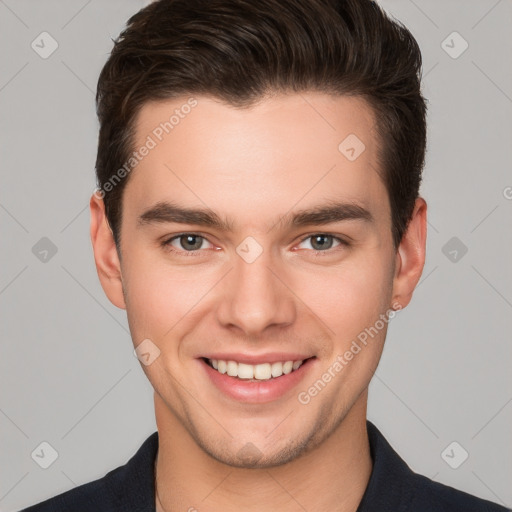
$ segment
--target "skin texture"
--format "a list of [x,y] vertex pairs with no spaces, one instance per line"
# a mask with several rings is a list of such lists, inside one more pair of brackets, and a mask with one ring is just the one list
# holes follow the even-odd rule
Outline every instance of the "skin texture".
[[[196,96],[197,104],[133,170],[123,195],[120,259],[99,197],[91,197],[91,235],[98,274],[105,293],[114,305],[126,309],[134,346],[149,338],[161,352],[151,365],[141,365],[154,389],[155,411],[160,442],[157,466],[157,490],[165,510],[262,510],[355,511],[367,485],[372,466],[366,429],[367,388],[380,359],[386,334],[387,323],[307,405],[297,401],[298,392],[307,391],[366,328],[374,325],[382,313],[407,306],[424,267],[426,234],[426,202],[419,197],[406,234],[396,251],[392,244],[389,198],[380,176],[373,113],[363,99],[309,92],[270,96],[249,109],[237,109],[210,97]],[[291,392],[267,403],[251,404],[229,398],[212,385],[198,358],[213,351],[259,355],[275,351],[315,356],[306,376]],[[160,201],[171,201],[183,207],[208,208],[232,221],[232,230],[165,222],[140,223],[138,218]],[[326,225],[291,226],[278,222],[283,216],[331,201],[358,203],[371,213],[373,221],[345,220]],[[155,128],[188,100],[183,98],[144,105],[136,121],[136,147],[140,147]],[[253,237],[263,249],[256,261],[248,264],[235,250],[247,236]],[[337,147],[350,134],[356,134],[366,149],[352,162]],[[161,242],[181,233],[201,234],[194,256],[187,255],[192,244],[180,244],[179,237],[166,247]],[[326,249],[314,243],[316,234],[328,234],[349,242],[349,246],[328,238]],[[258,454],[256,463],[242,456],[244,445]]]

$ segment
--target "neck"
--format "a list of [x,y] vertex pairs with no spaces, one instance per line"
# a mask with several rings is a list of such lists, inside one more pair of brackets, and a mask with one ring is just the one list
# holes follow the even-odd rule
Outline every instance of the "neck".
[[155,410],[159,435],[159,446],[156,467],[157,512],[173,512],[177,510],[203,510],[244,511],[279,510],[285,512],[301,509],[311,512],[330,510],[341,512],[356,512],[369,480],[373,468],[366,428],[366,406],[367,392],[362,395],[330,437],[311,451],[287,464],[266,469],[245,469],[228,466],[212,458],[201,449],[183,426],[169,410],[159,396],[155,392]]

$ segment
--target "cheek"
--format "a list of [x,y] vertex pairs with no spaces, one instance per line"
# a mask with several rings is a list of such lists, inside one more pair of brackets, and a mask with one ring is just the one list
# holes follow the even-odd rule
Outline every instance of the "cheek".
[[[328,326],[329,344],[325,345],[321,354],[324,362],[319,368],[317,376],[310,381],[314,388],[319,380],[325,383],[326,393],[322,392],[322,399],[317,401],[317,407],[325,407],[326,418],[335,411],[338,416],[349,410],[361,393],[368,385],[380,359],[387,330],[387,323],[383,322],[380,315],[385,314],[389,309],[392,293],[392,278],[389,264],[384,255],[380,254],[364,260],[352,261],[336,270],[330,269],[323,280],[312,274],[303,274],[304,287],[297,294],[308,298],[307,304],[321,320],[322,326]],[[317,286],[323,281],[325,286]]]
[[161,258],[155,258],[149,253],[132,251],[129,258],[125,258],[123,272],[128,318],[132,335],[135,341],[147,338],[162,342],[176,332],[175,326],[193,322],[196,312],[200,307],[201,300],[215,284],[216,279],[212,272],[202,271],[198,278],[198,271],[193,271],[189,268],[172,267]]
[[295,281],[295,288],[299,297],[303,297],[305,303],[322,321],[328,328],[330,335],[342,345],[349,344],[360,332],[374,324],[377,319],[389,309],[390,305],[392,289],[392,276],[389,268],[390,262],[381,253],[380,256],[348,260],[343,265],[318,272],[304,272]]

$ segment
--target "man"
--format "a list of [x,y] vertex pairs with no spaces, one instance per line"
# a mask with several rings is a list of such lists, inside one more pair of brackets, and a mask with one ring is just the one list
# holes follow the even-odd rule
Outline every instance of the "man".
[[100,130],[97,162],[98,189],[91,199],[91,235],[98,273],[103,289],[113,304],[126,310],[133,342],[143,369],[154,388],[157,429],[127,464],[96,480],[26,510],[123,511],[266,511],[498,511],[504,508],[413,473],[366,416],[368,386],[382,354],[388,324],[398,310],[408,306],[425,261],[426,203],[418,194],[425,153],[425,102],[420,91],[421,55],[414,37],[369,0],[259,0],[160,0],[130,18],[99,78],[97,99]]

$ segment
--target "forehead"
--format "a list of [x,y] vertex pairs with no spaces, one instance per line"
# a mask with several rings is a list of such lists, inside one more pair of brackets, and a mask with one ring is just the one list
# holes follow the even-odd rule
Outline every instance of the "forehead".
[[341,199],[356,202],[378,214],[385,213],[387,194],[378,172],[377,153],[378,143],[373,112],[367,103],[360,97],[329,96],[325,94],[309,92],[298,94],[279,95],[263,100],[248,108],[237,108],[207,96],[186,96],[177,99],[148,103],[141,109],[135,124],[135,151],[144,146],[152,147],[133,170],[124,197],[134,209],[139,211],[152,203],[169,200],[225,212],[227,216],[242,220],[245,211],[248,223],[257,224],[256,215],[284,214],[295,206],[306,207],[321,200],[332,201]]

